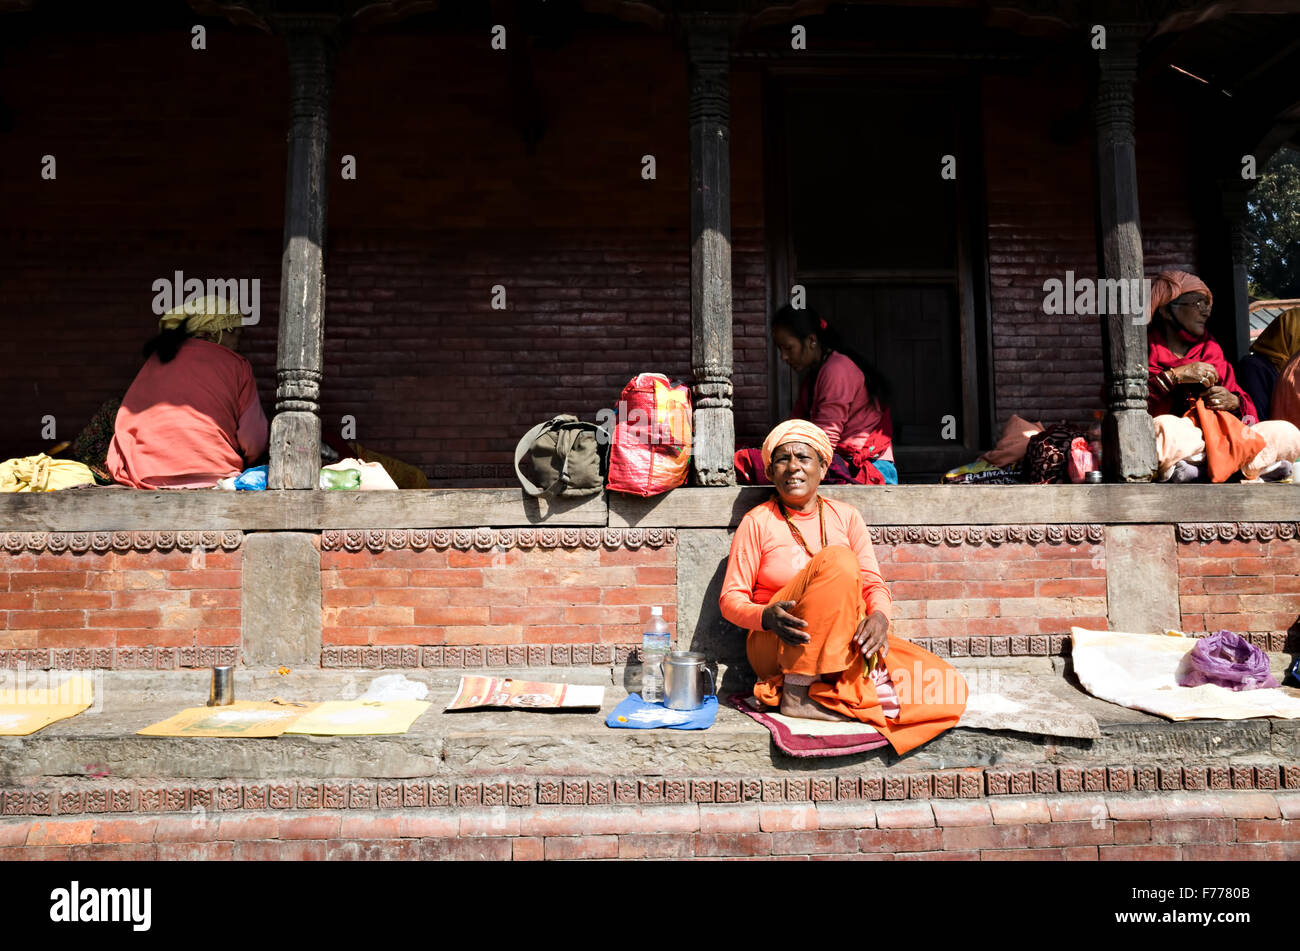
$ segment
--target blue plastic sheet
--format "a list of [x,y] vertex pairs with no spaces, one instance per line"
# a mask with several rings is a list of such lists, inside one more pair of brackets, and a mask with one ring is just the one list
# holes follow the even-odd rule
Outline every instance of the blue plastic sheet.
[[610,713],[606,720],[607,727],[616,728],[639,729],[663,728],[696,730],[710,728],[716,717],[718,705],[717,696],[706,697],[702,708],[690,711],[669,710],[661,703],[647,703],[637,694],[631,694]]

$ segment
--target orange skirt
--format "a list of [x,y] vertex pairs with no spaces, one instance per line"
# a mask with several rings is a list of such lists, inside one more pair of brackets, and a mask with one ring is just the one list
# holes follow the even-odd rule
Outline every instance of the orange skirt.
[[809,643],[796,646],[785,644],[773,632],[750,630],[746,645],[748,659],[757,676],[753,695],[767,706],[779,705],[785,673],[820,676],[823,680],[809,685],[809,697],[826,709],[866,723],[877,729],[901,755],[956,725],[965,709],[968,686],[958,671],[938,657],[908,641],[890,635],[884,663],[901,706],[897,718],[885,718],[872,678],[866,675],[864,658],[854,646],[853,637],[865,614],[859,564],[853,550],[841,545],[821,549],[804,569],[772,597],[772,601],[795,601],[792,613],[808,622]]

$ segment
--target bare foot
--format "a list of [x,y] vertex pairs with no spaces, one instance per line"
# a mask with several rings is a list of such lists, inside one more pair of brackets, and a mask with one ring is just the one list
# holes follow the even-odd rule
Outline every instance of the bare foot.
[[799,685],[783,684],[779,713],[783,715],[798,718],[832,721],[851,721],[853,718],[824,708],[810,698],[808,685]]

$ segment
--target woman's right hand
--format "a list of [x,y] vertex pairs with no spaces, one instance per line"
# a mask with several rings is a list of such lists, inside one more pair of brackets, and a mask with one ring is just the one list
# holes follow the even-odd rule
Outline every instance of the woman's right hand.
[[791,601],[774,602],[764,609],[762,616],[763,629],[774,633],[785,643],[791,646],[802,646],[810,641],[810,635],[804,632],[808,622],[789,613],[795,606],[796,602]]
[[1198,385],[1208,388],[1215,385],[1219,382],[1217,372],[1212,365],[1204,362],[1194,362],[1173,369],[1172,373],[1176,381],[1180,383]]

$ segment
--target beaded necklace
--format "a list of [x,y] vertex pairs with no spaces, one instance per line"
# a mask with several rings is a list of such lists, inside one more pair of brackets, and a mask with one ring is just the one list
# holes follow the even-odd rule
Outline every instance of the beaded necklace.
[[[787,523],[795,539],[811,557],[813,555],[798,527],[792,521],[780,497],[776,499],[779,510]],[[822,548],[826,548],[827,540],[824,517],[824,500],[818,495],[818,510],[820,534]],[[880,660],[879,651],[864,659],[863,678],[869,677],[875,670]]]
[[[812,558],[813,554],[798,527],[794,524],[779,496],[776,501],[779,509],[790,529],[794,538]],[[824,501],[819,495],[817,499],[821,547],[826,548],[827,540],[824,516]]]

